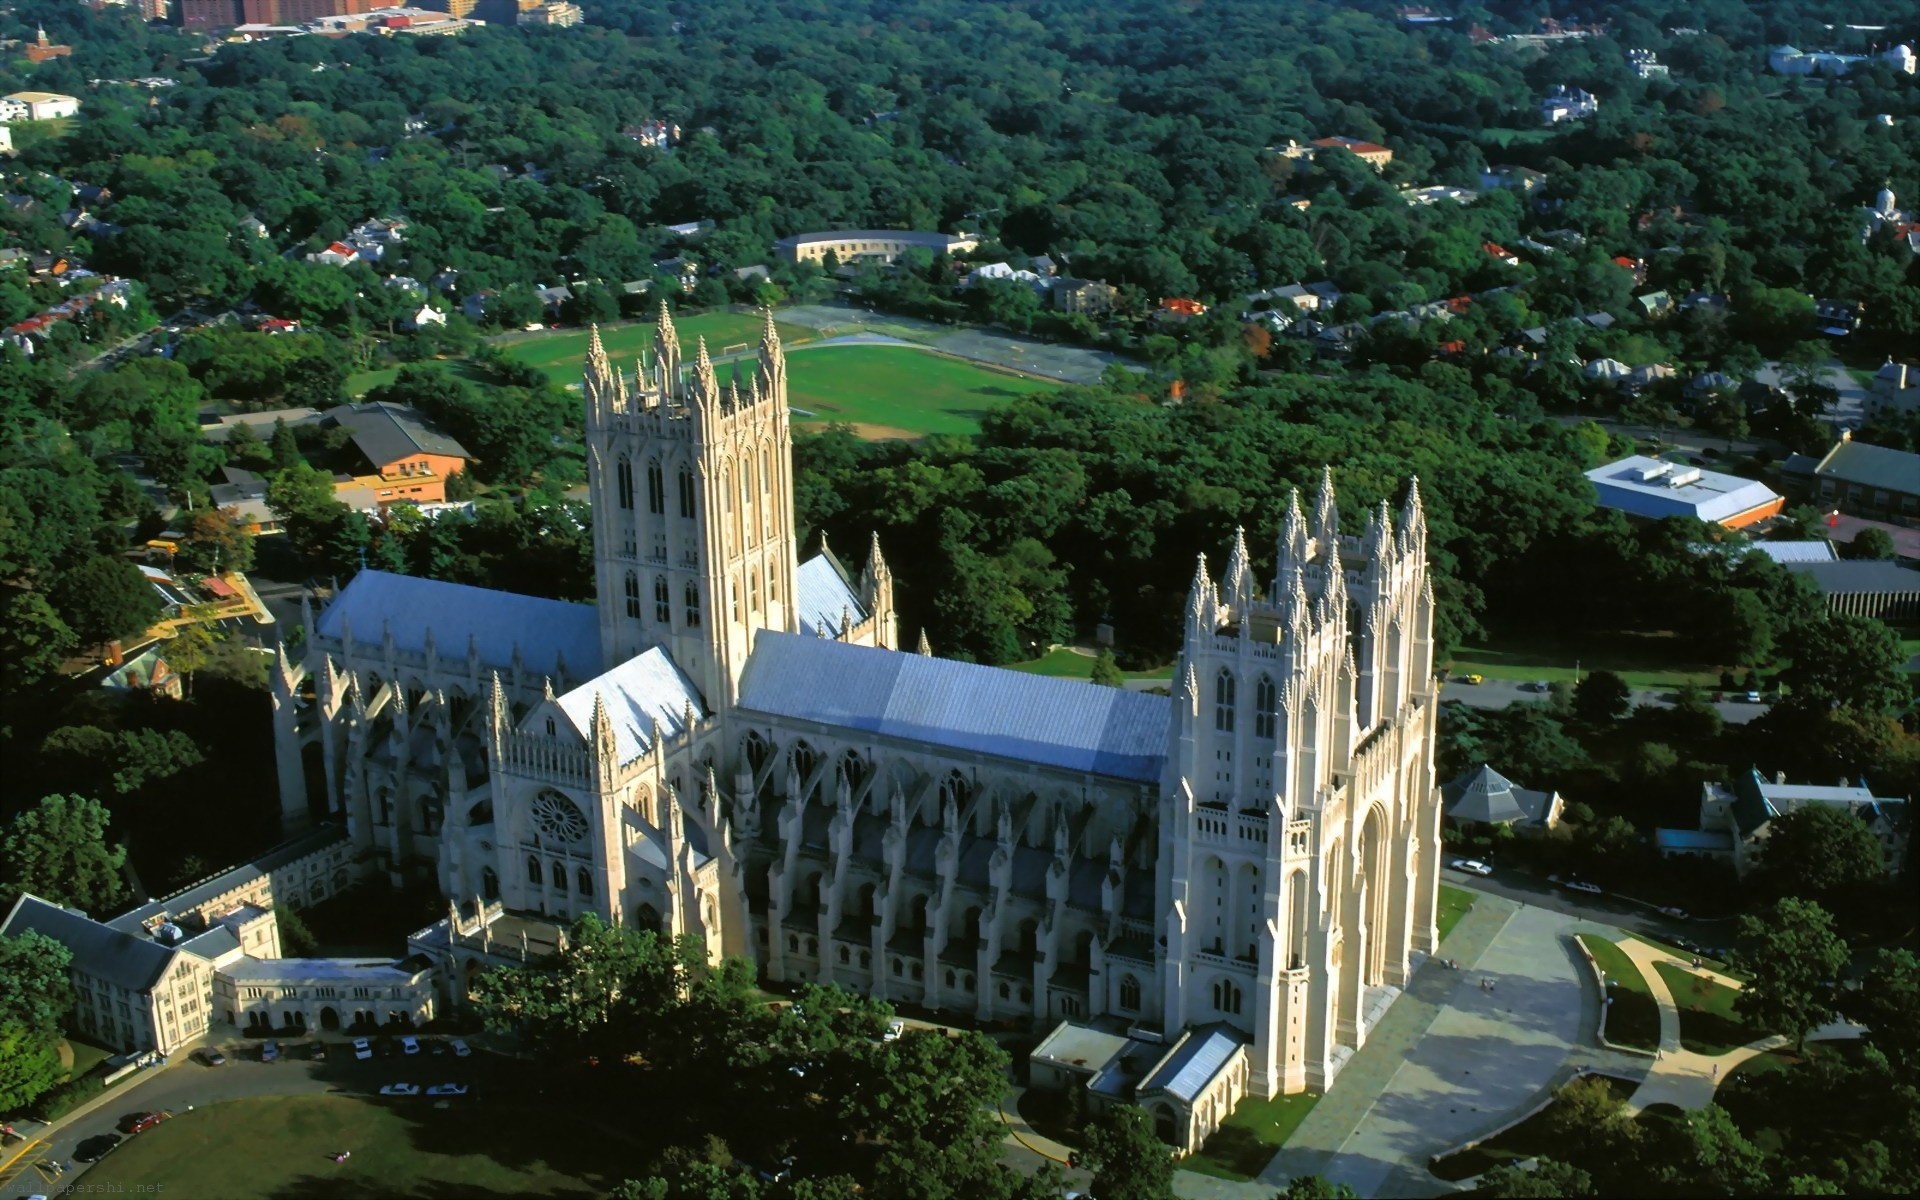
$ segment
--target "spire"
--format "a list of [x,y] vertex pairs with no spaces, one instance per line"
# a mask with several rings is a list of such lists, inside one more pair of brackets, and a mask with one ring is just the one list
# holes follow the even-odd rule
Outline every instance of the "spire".
[[890,576],[890,570],[886,563],[876,530],[871,536],[869,557],[866,566],[867,575],[876,583],[882,579]]
[[1330,465],[1323,468],[1323,476],[1314,512],[1313,529],[1314,536],[1318,539],[1320,553],[1325,554],[1333,543],[1337,542],[1339,534],[1339,524],[1332,470]]
[[719,394],[715,372],[703,335],[697,339],[697,348],[695,364],[695,379],[700,400],[704,404],[716,402]]
[[586,360],[586,367],[589,380],[599,382],[608,380],[612,374],[612,367],[603,343],[597,323],[590,325],[590,337]]
[[1426,524],[1417,475],[1410,477],[1407,497],[1403,505],[1400,520],[1400,539],[1404,551],[1412,551],[1424,544]]
[[919,636],[917,651],[921,656],[932,657],[932,651],[924,627],[922,627]]
[[1252,585],[1249,556],[1242,527],[1236,526],[1235,533],[1221,587],[1228,603],[1235,609],[1236,619],[1251,600]]
[[597,760],[608,766],[618,765],[618,748],[613,723],[602,693],[596,688],[591,717],[592,738]]
[[783,351],[771,307],[765,307],[763,311],[763,326],[760,349],[764,361],[768,359],[778,360],[783,358]]
[[1395,544],[1392,517],[1388,501],[1383,497],[1369,519],[1366,543],[1366,554],[1370,563],[1384,563],[1391,554]]

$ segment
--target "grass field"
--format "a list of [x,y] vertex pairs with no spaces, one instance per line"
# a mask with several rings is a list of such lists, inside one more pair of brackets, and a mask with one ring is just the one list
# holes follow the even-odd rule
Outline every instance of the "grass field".
[[[1081,653],[1070,647],[1060,646],[1051,650],[1040,658],[1021,663],[1010,664],[1009,669],[1053,677],[1089,679],[1096,660],[1094,656]],[[1122,671],[1123,677],[1133,679],[1171,680],[1172,667],[1170,663],[1167,667],[1146,671]]]
[[1439,889],[1439,902],[1436,920],[1438,938],[1443,942],[1451,931],[1473,906],[1475,894],[1468,890],[1442,884]]
[[1231,1181],[1256,1178],[1321,1098],[1316,1092],[1277,1096],[1270,1100],[1246,1099],[1197,1152],[1180,1160],[1182,1169]]
[[934,433],[966,436],[979,433],[981,416],[1021,396],[1055,388],[1055,383],[1001,372],[911,347],[853,345],[825,346],[792,356],[789,362],[789,400],[797,421],[818,423],[847,422],[868,439],[915,438]]
[[1738,972],[1731,970],[1723,960],[1705,956],[1701,956],[1643,934],[1634,934],[1635,939],[1682,960],[1689,960],[1698,956],[1701,963],[1708,968],[1744,981],[1746,977]]
[[76,1079],[84,1075],[117,1052],[76,1037],[69,1037],[65,1043],[67,1050],[62,1055],[63,1062],[71,1054],[71,1062],[68,1068],[68,1079]]
[[[570,328],[561,330],[502,334],[490,342],[516,360],[539,369],[562,384],[579,384],[590,334],[585,328]],[[705,337],[710,355],[717,356],[729,347],[758,345],[764,318],[755,314],[722,311],[675,318],[675,326],[685,360],[692,360],[698,338]],[[650,321],[635,321],[600,328],[602,342],[610,358],[624,371],[631,372],[641,352],[652,347],[654,324]],[[783,345],[790,346],[812,338],[813,331],[800,327],[778,326]]]
[[1614,1001],[1607,1010],[1605,1030],[1607,1040],[1621,1046],[1650,1050],[1656,1049],[1659,1043],[1659,1008],[1641,971],[1614,942],[1591,934],[1580,934],[1577,938],[1593,957],[1611,985],[1607,990]]
[[1547,637],[1513,637],[1500,639],[1496,645],[1459,647],[1450,665],[1455,676],[1475,672],[1492,679],[1515,680],[1571,681],[1597,670],[1614,671],[1634,688],[1674,688],[1689,680],[1711,689],[1719,684],[1719,666],[1688,661],[1689,646],[1672,635],[1596,635],[1575,642]]
[[1720,1055],[1765,1037],[1765,1031],[1748,1026],[1734,1013],[1733,1006],[1738,991],[1693,972],[1684,967],[1662,962],[1655,966],[1666,982],[1680,1010],[1682,1044],[1685,1049],[1703,1054]]
[[[1498,1166],[1551,1153],[1558,1117],[1556,1110],[1560,1102],[1556,1100],[1518,1124],[1470,1149],[1437,1160],[1431,1164],[1432,1173],[1441,1179],[1455,1181],[1470,1178]],[[1636,1082],[1612,1076],[1598,1076],[1621,1101],[1626,1100],[1638,1086]]]
[[[376,1197],[600,1197],[637,1168],[606,1133],[520,1111],[477,1119],[471,1106],[437,1110],[419,1100],[393,1105],[335,1095],[263,1097],[218,1104],[186,1112],[130,1140],[87,1173],[82,1190],[95,1193],[135,1192],[209,1200],[328,1198],[366,1200]],[[352,1153],[346,1164],[334,1164],[331,1156],[344,1149]]]

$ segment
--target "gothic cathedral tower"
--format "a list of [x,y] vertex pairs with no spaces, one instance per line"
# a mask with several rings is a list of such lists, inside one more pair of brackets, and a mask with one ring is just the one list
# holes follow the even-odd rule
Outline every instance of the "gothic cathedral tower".
[[692,364],[684,364],[672,318],[662,304],[651,356],[644,354],[631,384],[609,361],[596,328],[589,346],[586,377],[588,463],[603,662],[610,669],[652,646],[663,646],[716,712],[732,706],[738,682],[759,629],[796,631],[792,461],[785,358],[769,312],[752,372],[743,380],[738,362],[723,385],[701,339]]

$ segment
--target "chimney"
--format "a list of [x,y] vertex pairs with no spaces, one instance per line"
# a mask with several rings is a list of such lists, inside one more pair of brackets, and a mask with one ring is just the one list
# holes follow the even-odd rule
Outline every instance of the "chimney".
[[1851,441],[1851,429],[1842,429],[1840,433],[1840,442],[1847,443]]
[[1776,771],[1776,784],[1783,786],[1787,783],[1787,774],[1783,771]]

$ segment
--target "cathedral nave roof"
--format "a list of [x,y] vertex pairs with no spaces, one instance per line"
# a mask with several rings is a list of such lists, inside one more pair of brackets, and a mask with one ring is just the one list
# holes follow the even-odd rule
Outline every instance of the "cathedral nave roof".
[[425,651],[429,630],[441,661],[450,665],[465,658],[470,638],[484,665],[504,670],[512,666],[516,646],[528,671],[538,675],[550,673],[561,658],[575,678],[589,677],[601,671],[598,614],[593,606],[362,569],[338,594],[316,621],[318,635],[338,639],[349,626],[356,644],[376,649],[390,630],[397,650],[418,654]]

